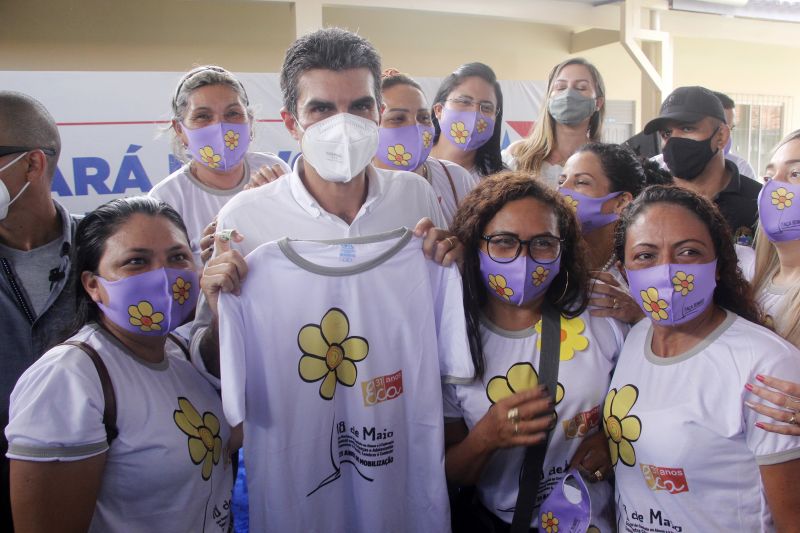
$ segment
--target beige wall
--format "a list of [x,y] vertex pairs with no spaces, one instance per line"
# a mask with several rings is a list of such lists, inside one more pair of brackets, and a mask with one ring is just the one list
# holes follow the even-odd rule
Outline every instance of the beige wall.
[[[235,71],[276,72],[280,67],[285,49],[294,38],[294,15],[290,3],[219,0],[6,0],[0,2],[0,20],[4,21],[0,38],[0,80],[3,70],[186,70],[195,64],[216,63]],[[570,28],[561,26],[483,17],[384,9],[328,7],[323,10],[323,23],[357,30],[378,46],[385,64],[418,76],[442,76],[464,62],[479,60],[491,65],[502,79],[544,79],[552,66],[569,55]],[[791,97],[794,102],[786,128],[800,127],[800,71],[797,67],[799,49],[795,47],[675,37],[675,85],[702,84],[727,92],[741,94],[771,94]],[[619,44],[609,44],[580,54],[596,64],[605,77],[609,99],[635,101],[640,112],[642,74]]]

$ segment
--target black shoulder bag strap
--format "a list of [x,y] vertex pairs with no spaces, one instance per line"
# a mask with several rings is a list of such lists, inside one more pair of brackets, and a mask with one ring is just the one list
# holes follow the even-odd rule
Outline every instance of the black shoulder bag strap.
[[[526,449],[514,514],[510,529],[511,533],[525,533],[529,531],[542,472],[543,464],[548,444],[553,430],[547,432],[546,440],[538,445],[530,446]],[[539,384],[546,386],[551,399],[554,405],[557,388],[558,369],[560,358],[560,346],[561,336],[560,313],[546,299],[542,305],[542,338],[539,369]]]
[[62,344],[76,347],[86,353],[92,361],[98,373],[103,392],[105,406],[103,416],[103,423],[106,429],[107,441],[109,446],[118,435],[118,429],[116,425],[117,412],[116,405],[116,399],[112,383],[106,366],[95,349],[86,343],[77,341],[65,341]]
[[168,337],[173,343],[177,345],[183,354],[186,360],[191,362],[191,358],[190,353],[188,348],[181,339],[181,338],[176,335],[172,333],[168,333]]

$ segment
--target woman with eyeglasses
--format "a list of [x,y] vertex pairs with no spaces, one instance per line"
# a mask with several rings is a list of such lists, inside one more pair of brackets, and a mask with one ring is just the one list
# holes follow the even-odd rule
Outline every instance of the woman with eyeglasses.
[[552,188],[557,188],[559,177],[568,158],[587,142],[601,142],[604,114],[605,88],[602,76],[596,67],[583,58],[571,58],[555,66],[549,74],[546,97],[533,130],[529,136],[513,143],[503,152],[503,160],[509,168],[532,173]]
[[448,226],[452,221],[459,203],[478,181],[462,167],[451,162],[429,156],[433,146],[434,129],[429,105],[420,85],[410,77],[393,69],[387,69],[384,73],[381,82],[381,94],[384,104],[381,117],[378,148],[374,163],[377,167],[392,170],[405,170],[415,172],[427,180],[433,187]]
[[[587,271],[584,250],[572,211],[560,195],[524,173],[505,172],[484,179],[462,202],[451,229],[465,247],[464,272],[464,301],[472,355],[478,377],[471,383],[444,386],[446,451],[445,466],[449,481],[464,486],[476,485],[478,502],[471,517],[454,516],[454,531],[459,531],[463,521],[481,525],[477,531],[507,531],[514,513],[525,447],[542,442],[549,427],[553,428],[544,463],[544,474],[536,501],[538,506],[573,465],[591,482],[592,525],[600,531],[609,531],[613,520],[612,489],[606,480],[610,472],[610,460],[600,427],[600,408],[624,339],[622,330],[614,319],[594,317],[587,312]],[[546,302],[560,314],[560,336],[558,382],[554,406],[539,385],[542,307]],[[535,512],[531,527],[545,527]]]
[[186,224],[193,253],[198,264],[205,262],[213,252],[214,228],[211,224],[220,209],[237,193],[247,188],[267,183],[290,171],[289,166],[274,154],[249,151],[254,132],[254,114],[243,84],[230,72],[219,66],[208,65],[195,68],[184,75],[179,82],[171,101],[172,116],[173,152],[185,165],[153,187],[149,195],[169,204],[179,212]]
[[[756,259],[753,283],[758,299],[776,332],[796,346],[800,348],[800,226],[797,222],[800,218],[800,130],[796,130],[787,136],[778,144],[766,169],[765,185],[759,198],[759,213],[760,223],[755,242]],[[759,374],[749,385],[752,392],[768,402],[750,402],[749,406],[760,413],[773,419],[763,423],[761,427],[768,431],[800,436],[800,382],[790,382],[775,376]]]
[[476,62],[462,65],[443,80],[435,96],[432,108],[432,119],[435,130],[434,137],[433,157],[455,163],[469,171],[477,181],[484,177],[500,171],[504,169],[500,150],[503,98],[501,89],[494,72],[490,67],[482,63]]
[[631,291],[647,317],[631,329],[618,362],[604,406],[604,426],[615,467],[618,527],[619,531],[692,531],[713,532],[796,531],[800,522],[800,493],[796,487],[800,472],[800,438],[769,433],[757,427],[768,419],[746,408],[748,386],[761,372],[796,380],[800,377],[800,352],[788,342],[761,325],[763,315],[739,269],[730,230],[723,216],[710,201],[682,187],[649,186],[627,207],[617,226],[615,250],[622,260]]

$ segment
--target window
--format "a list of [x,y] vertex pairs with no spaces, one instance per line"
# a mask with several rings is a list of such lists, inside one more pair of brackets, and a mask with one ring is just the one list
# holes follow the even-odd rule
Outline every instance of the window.
[[784,128],[791,104],[791,97],[747,95],[738,95],[730,94],[736,103],[735,127],[733,131],[733,137],[732,152],[748,160],[755,171],[757,179],[762,177],[772,151],[785,134]]

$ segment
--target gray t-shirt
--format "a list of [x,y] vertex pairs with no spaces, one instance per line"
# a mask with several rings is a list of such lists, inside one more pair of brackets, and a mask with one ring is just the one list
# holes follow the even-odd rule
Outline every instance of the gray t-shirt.
[[50,270],[60,267],[60,260],[61,244],[64,240],[60,237],[42,246],[26,251],[16,249],[0,244],[0,255],[6,258],[12,265],[16,278],[21,284],[28,301],[37,315],[41,314],[51,293]]

